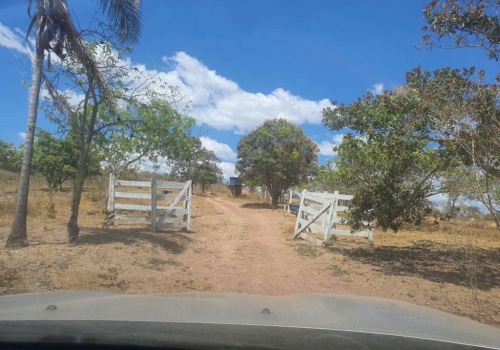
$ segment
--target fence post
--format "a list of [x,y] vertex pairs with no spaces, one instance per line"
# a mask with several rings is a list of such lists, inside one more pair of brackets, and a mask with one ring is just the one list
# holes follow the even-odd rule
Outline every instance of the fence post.
[[187,231],[190,229],[191,213],[191,206],[192,186],[192,181],[190,180],[185,183],[189,186],[188,191],[186,195],[186,199],[184,202],[184,207],[188,212],[183,217],[183,221],[187,223],[187,227],[183,227],[181,231]]
[[115,187],[115,177],[114,173],[110,173],[108,200],[108,204],[107,209],[108,213],[112,213],[112,215],[110,215],[109,224],[112,225],[114,224],[114,207]]
[[157,179],[155,175],[152,179],[151,184],[151,224],[152,232],[155,232],[156,228],[157,210],[157,192],[156,185]]
[[292,204],[293,191],[291,187],[289,193],[288,208],[287,212],[289,215],[291,211],[290,208],[290,204]]
[[328,215],[325,229],[324,238],[324,244],[328,243],[330,236],[331,230],[332,220],[335,215],[337,207],[337,201],[335,197],[334,198],[330,200],[330,208],[328,212]]
[[[336,209],[339,204],[339,198],[338,200],[339,191],[334,191],[335,199],[335,209]],[[330,229],[336,229],[336,220],[332,220],[333,222]],[[337,217],[337,210],[334,211],[333,215],[333,219],[336,219]]]
[[299,218],[302,218],[302,210],[304,201],[305,193],[306,195],[306,191],[305,189],[302,191],[300,203],[297,213],[297,218],[294,233],[294,239],[297,231],[298,233],[299,227]]
[[368,239],[372,244],[374,241],[374,237],[375,225],[375,221],[372,221],[369,225],[368,235]]

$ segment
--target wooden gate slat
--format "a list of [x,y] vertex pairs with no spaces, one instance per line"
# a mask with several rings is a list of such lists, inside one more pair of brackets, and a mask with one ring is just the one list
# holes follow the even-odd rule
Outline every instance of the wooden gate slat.
[[[339,200],[351,200],[354,196],[346,195],[340,195],[337,191],[333,194],[325,193],[311,193],[306,190],[303,190],[294,232],[294,238],[300,238],[319,245],[327,243],[332,235],[348,235],[356,237],[365,237],[372,242],[374,233],[372,226],[368,231],[361,231],[341,230],[337,229],[337,223],[341,223],[346,222],[346,219],[337,217],[337,213],[349,209],[344,205],[338,205]],[[323,241],[309,235],[304,231],[324,233]]]
[[295,234],[294,238],[295,238],[302,232],[307,228],[318,218],[325,212],[330,208],[331,204],[327,204],[323,209],[319,211],[319,213],[314,216],[307,224],[299,229]]
[[298,237],[305,240],[320,246],[323,245],[323,241],[314,237],[311,236],[303,232],[301,233],[300,233]]
[[157,188],[178,189],[182,189],[185,187],[185,183],[174,182],[170,181],[157,181],[157,185],[156,183]]
[[163,223],[170,213],[171,210],[176,206],[179,201],[181,196],[185,195],[186,191],[190,188],[190,185],[191,181],[188,181],[185,186],[179,194],[177,198],[176,198],[166,210],[164,214],[159,218],[157,222],[156,227],[161,227],[159,226]]
[[136,181],[130,181],[120,180],[116,180],[115,183],[116,186],[120,186],[137,187],[148,187],[148,189],[151,185],[151,183],[150,182]]
[[[123,210],[151,212],[151,216],[123,215],[113,215],[113,219],[129,221],[150,222],[153,233],[157,227],[167,228],[189,228],[191,216],[191,199],[192,201],[191,180],[183,183],[168,181],[158,181],[155,176],[151,182],[133,181],[117,180],[113,174],[110,174],[108,206],[108,210],[115,214],[115,210]],[[150,187],[150,193],[115,191],[115,186],[142,187]],[[123,203],[115,203],[115,198],[144,199],[150,199],[150,205]],[[172,190],[164,194],[157,194],[157,187],[173,189],[176,192],[180,190],[180,194],[172,194]],[[158,200],[163,201],[172,201],[168,206],[158,206]],[[179,202],[183,202],[180,206]]]

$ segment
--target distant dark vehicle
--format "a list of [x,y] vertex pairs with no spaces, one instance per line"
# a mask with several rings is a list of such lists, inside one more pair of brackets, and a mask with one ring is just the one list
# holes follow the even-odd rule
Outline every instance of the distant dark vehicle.
[[232,185],[242,185],[241,179],[238,177],[229,177],[229,184]]
[[297,216],[300,205],[296,204],[289,204],[290,208],[290,212],[292,212]]
[[206,293],[149,295],[116,294],[97,292],[53,293],[0,296],[0,349],[6,348],[27,349],[32,348],[99,349],[118,348],[122,349],[145,348],[194,349],[400,349],[500,349],[500,331],[495,328],[429,308],[392,300],[353,296],[319,295],[301,295],[277,297]]

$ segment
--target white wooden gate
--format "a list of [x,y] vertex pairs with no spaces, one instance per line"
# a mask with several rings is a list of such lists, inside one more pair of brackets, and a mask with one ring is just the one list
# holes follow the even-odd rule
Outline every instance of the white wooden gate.
[[[186,230],[190,230],[191,214],[192,190],[191,181],[183,182],[161,181],[154,178],[150,182],[117,180],[113,174],[110,174],[108,208],[108,212],[113,213],[113,220],[119,220],[145,222],[150,223],[153,233],[156,229],[179,228]],[[118,203],[119,198],[128,199],[143,202],[140,204],[122,203]],[[120,191],[116,191],[116,187],[126,187],[130,189],[126,192]],[[123,213],[123,211],[129,211],[133,212],[131,215]],[[147,212],[148,214],[140,216],[141,211]],[[120,214],[115,213],[119,210]]]
[[[349,208],[344,205],[340,205],[342,201],[349,201],[353,199],[353,195],[345,195],[339,194],[337,190],[334,194],[328,193],[311,192],[304,190],[301,195],[301,199],[300,206],[298,210],[296,223],[294,233],[294,238],[300,238],[309,241],[318,245],[322,245],[328,242],[332,236],[339,235],[347,235],[367,238],[373,242],[373,224],[369,230],[365,231],[361,231],[343,230],[337,229],[337,224],[342,223],[345,219],[338,217],[337,213],[345,211]],[[323,234],[323,240],[311,236],[305,231]]]

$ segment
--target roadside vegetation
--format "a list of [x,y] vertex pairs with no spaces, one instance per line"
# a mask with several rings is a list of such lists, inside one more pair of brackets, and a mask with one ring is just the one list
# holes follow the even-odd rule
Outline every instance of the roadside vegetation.
[[[354,291],[371,295],[393,297],[443,309],[499,326],[500,246],[500,76],[471,67],[443,68],[430,72],[418,66],[406,73],[405,84],[377,95],[368,92],[353,102],[336,101],[322,112],[325,130],[344,134],[328,164],[318,165],[318,146],[295,123],[273,116],[239,140],[236,171],[246,188],[241,199],[230,198],[216,154],[202,145],[201,135],[194,135],[195,120],[190,114],[189,100],[161,77],[161,68],[146,70],[131,66],[128,57],[141,36],[141,0],[95,1],[102,13],[90,29],[78,30],[65,0],[40,0],[33,3],[31,23],[27,22],[33,66],[25,144],[18,147],[0,140],[0,238],[6,242],[0,253],[0,294],[33,291],[88,289],[155,292],[197,290],[266,292],[278,276],[288,283],[286,265],[277,258],[296,264],[305,261],[308,268],[320,268],[323,284],[310,290],[294,286],[297,292],[334,292],[328,281],[357,285]],[[174,181],[192,181],[195,186],[194,231],[182,234],[171,232],[150,233],[145,227],[129,226],[109,227],[109,214],[106,209],[109,173],[127,180],[159,178]],[[324,248],[290,240],[293,217],[277,212],[283,192],[293,187],[355,195],[346,215],[356,230],[368,222],[376,222],[377,232],[374,246],[360,245],[354,238],[340,238]],[[484,51],[487,59],[499,61],[500,2],[489,0],[432,0],[424,9],[423,47],[434,49],[474,48]],[[245,281],[233,286],[213,269],[230,266],[257,273],[266,269],[251,259],[267,249],[255,245],[265,240],[276,249],[275,265],[282,271],[265,271],[269,283],[253,289]],[[203,277],[191,268],[190,258],[210,267]],[[52,130],[41,130],[37,124],[38,113],[51,122]],[[227,252],[237,252],[241,263],[232,265]],[[147,290],[142,273],[154,279],[155,284]],[[289,275],[300,279],[306,275],[298,267]],[[166,275],[175,277],[166,284],[160,281]],[[240,244],[231,246],[234,234]],[[391,293],[391,282],[400,289]],[[422,282],[425,294],[416,290]]]

